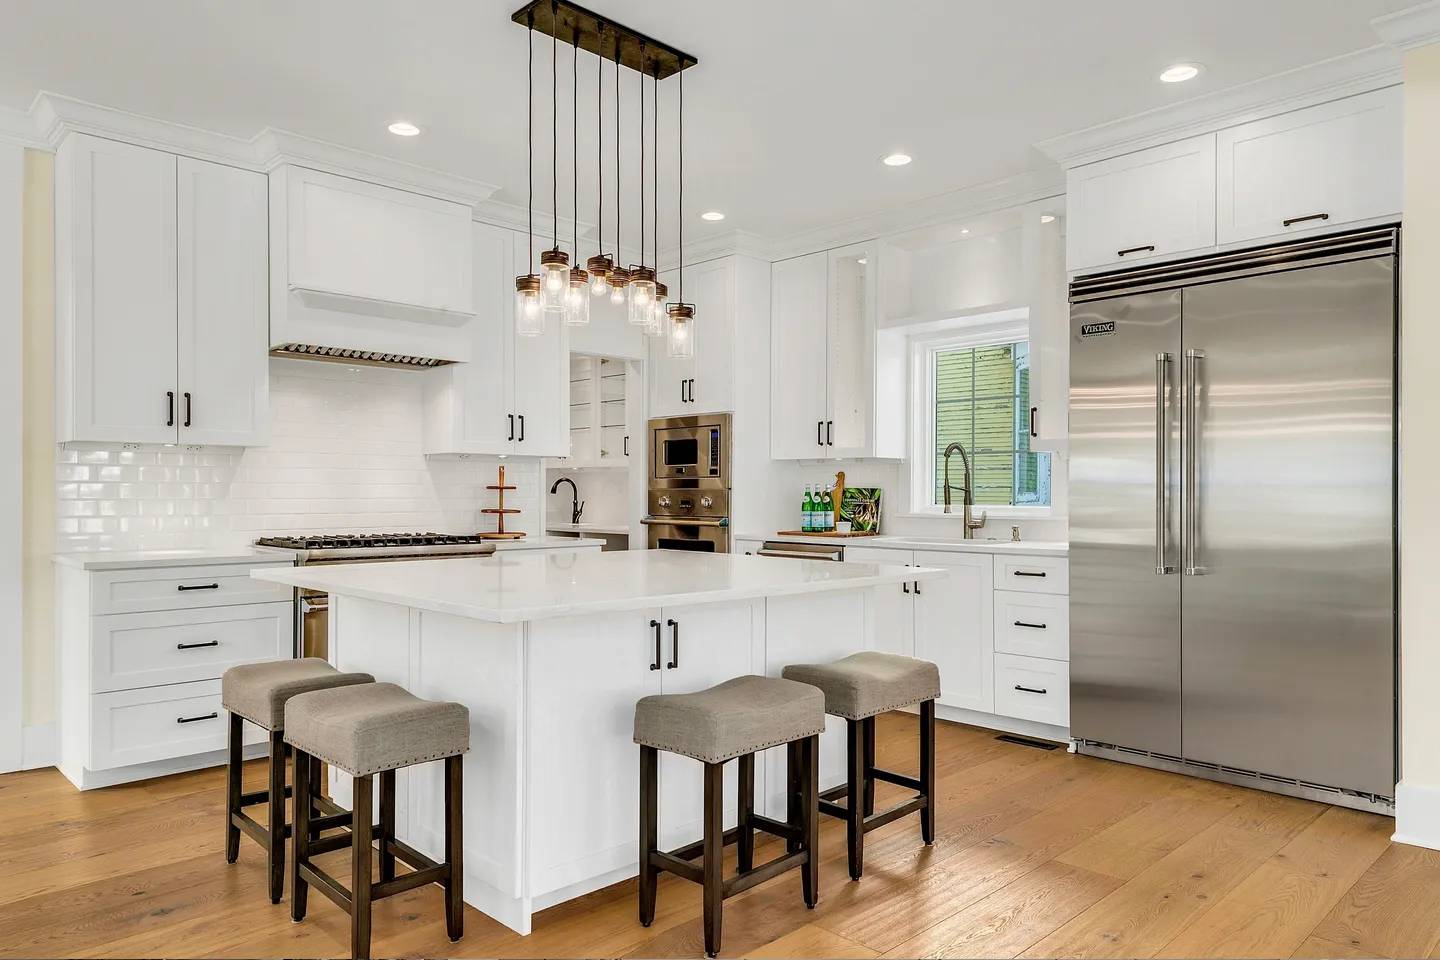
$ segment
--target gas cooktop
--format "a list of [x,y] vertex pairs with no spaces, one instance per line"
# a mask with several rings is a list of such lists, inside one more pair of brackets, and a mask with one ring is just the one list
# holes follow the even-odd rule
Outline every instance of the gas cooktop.
[[293,554],[299,564],[333,561],[411,559],[453,556],[480,556],[492,554],[496,549],[494,545],[476,534],[409,533],[308,535],[263,537],[255,542],[262,549]]

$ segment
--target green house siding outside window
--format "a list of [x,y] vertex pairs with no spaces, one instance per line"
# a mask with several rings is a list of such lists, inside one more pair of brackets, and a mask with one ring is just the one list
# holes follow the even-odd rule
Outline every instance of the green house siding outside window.
[[[971,460],[975,504],[1048,506],[1050,502],[1050,455],[1029,450],[1029,344],[1019,342],[979,347],[938,350],[934,354],[935,504],[943,504],[944,450],[953,441],[961,442]],[[957,454],[951,460],[951,484],[955,489],[963,485],[963,467]],[[958,489],[951,492],[953,503],[962,502]]]

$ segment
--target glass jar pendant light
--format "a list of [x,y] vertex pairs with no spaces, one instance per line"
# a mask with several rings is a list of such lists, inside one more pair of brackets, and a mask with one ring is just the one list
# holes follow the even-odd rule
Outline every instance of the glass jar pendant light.
[[[597,26],[599,35],[596,52],[597,60],[596,112],[597,128],[597,237],[602,248],[604,243],[603,226],[603,102],[602,98],[604,58],[601,54],[606,26],[602,20]],[[588,258],[586,266],[590,279],[590,294],[595,297],[602,297],[609,293],[609,275],[614,265],[613,259],[601,251]]]
[[683,162],[683,85],[685,62],[681,59],[678,82],[677,137],[677,247],[679,264],[678,271],[678,301],[668,305],[667,312],[669,318],[668,345],[669,356],[676,359],[689,359],[695,356],[694,304],[685,303],[683,281],[684,273],[683,232],[684,215],[683,198],[684,173]]
[[679,302],[669,304],[668,311],[670,322],[668,348],[669,356],[676,359],[689,359],[695,356],[694,314],[694,305]]
[[627,289],[630,279],[629,273],[619,262],[621,246],[621,159],[620,138],[621,116],[620,73],[622,54],[621,37],[617,32],[614,48],[615,76],[615,111],[616,133],[615,167],[616,197],[616,261],[609,271],[608,280],[610,291],[610,302],[616,306],[624,306],[627,302]]
[[[578,27],[572,27],[572,205],[573,249],[578,252],[578,55],[580,44]],[[564,310],[565,322],[570,325],[588,325],[590,318],[589,273],[578,264],[569,271]]]
[[[657,58],[652,86],[652,131],[651,144],[653,161],[652,166],[652,256],[658,272],[659,257],[658,252],[658,209],[659,203],[658,180],[658,123],[659,111],[658,84],[659,62]],[[646,336],[659,337],[665,333],[667,316],[665,302],[668,295],[668,286],[660,281],[656,276],[648,320],[645,330]]]
[[[545,325],[544,313],[541,304],[541,279],[538,275],[528,272],[515,278],[515,316],[516,332],[523,336],[538,336],[544,333]],[[527,266],[533,254],[533,43],[534,14],[532,9],[527,18],[527,178],[528,182],[527,205]]]
[[568,296],[569,286],[569,258],[567,253],[559,247],[558,234],[558,5],[552,1],[551,8],[552,51],[552,248],[542,252],[540,259],[542,280],[542,305],[546,313],[563,313]]
[[644,263],[646,254],[645,155],[645,99],[646,45],[642,39],[640,46],[640,66],[637,71],[639,83],[640,179],[640,263],[631,265],[627,297],[630,324],[648,327],[652,319],[656,276],[654,269]]

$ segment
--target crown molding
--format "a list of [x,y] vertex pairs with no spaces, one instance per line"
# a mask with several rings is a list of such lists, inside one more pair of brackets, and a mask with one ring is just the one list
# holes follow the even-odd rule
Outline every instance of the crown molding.
[[48,150],[49,146],[38,133],[30,112],[0,107],[0,142],[11,143],[30,148]]
[[1409,8],[1371,20],[1372,27],[1384,42],[1403,52],[1440,41],[1440,0],[1432,0]]
[[1402,78],[1398,53],[1390,46],[1379,45],[1185,101],[1063,135],[1036,144],[1038,149],[1066,169],[1220,129],[1400,83]]

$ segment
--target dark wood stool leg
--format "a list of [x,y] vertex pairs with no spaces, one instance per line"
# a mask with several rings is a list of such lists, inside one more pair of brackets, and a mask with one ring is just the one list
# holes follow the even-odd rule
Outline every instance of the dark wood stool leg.
[[738,757],[737,868],[741,873],[753,868],[754,832],[751,822],[754,808],[754,754],[748,754]]
[[234,815],[240,811],[241,783],[242,772],[243,718],[237,714],[231,713],[229,717],[227,774],[227,795],[225,820],[226,834],[226,859],[228,863],[235,863],[238,857],[240,831],[233,821]]
[[457,755],[446,758],[445,764],[446,794],[445,806],[446,818],[445,852],[448,875],[445,883],[446,891],[446,920],[448,937],[452,943],[460,940],[463,936],[463,837],[462,828],[463,794],[462,790],[463,756]]
[[300,863],[308,861],[311,835],[312,792],[312,779],[314,766],[303,752],[296,751],[294,765],[294,826],[292,831],[293,847],[290,865],[291,897],[291,920],[297,923],[305,919],[307,905],[308,883],[300,874]]
[[704,770],[704,826],[703,849],[703,914],[705,950],[708,957],[715,957],[720,949],[724,892],[723,871],[724,834],[723,815],[723,763],[706,763]]
[[864,792],[864,816],[869,817],[874,813],[875,783],[874,773],[875,767],[875,716],[865,718],[862,722],[864,745],[863,758]]
[[804,844],[809,856],[802,870],[802,892],[807,908],[814,908],[818,902],[819,869],[820,859],[819,834],[819,736],[813,736],[806,739],[801,749],[804,759],[802,774],[804,785],[801,805],[804,827]]
[[935,701],[922,702],[920,713],[920,768],[921,794],[925,799],[925,805],[921,811],[922,838],[927,845],[934,843],[935,823],[935,800],[934,791],[935,769]]
[[369,960],[370,952],[372,903],[371,893],[372,879],[371,865],[373,822],[372,775],[354,777],[353,796],[351,907],[350,911],[352,956],[356,960]]
[[380,830],[378,838],[379,844],[379,880],[383,882],[395,879],[395,858],[388,846],[388,842],[396,838],[396,813],[395,809],[396,770],[386,770],[379,774],[380,792]]
[[849,874],[853,880],[860,880],[863,871],[864,809],[863,793],[864,781],[863,748],[864,730],[863,721],[847,720],[847,841]]
[[639,919],[643,927],[649,927],[654,919],[657,889],[658,869],[650,864],[650,854],[658,849],[658,753],[656,748],[641,745],[640,753],[639,901]]
[[[326,794],[323,766],[319,758],[305,754],[309,774],[308,791],[311,803],[311,818],[316,818],[322,814],[319,805],[319,797]],[[319,838],[320,831],[312,827],[311,841]]]
[[[786,743],[787,760],[786,823],[797,826],[800,822],[800,758],[798,742]],[[799,841],[787,838],[786,843],[787,854],[800,850]]]
[[285,859],[286,804],[285,799],[286,770],[285,745],[282,732],[273,730],[270,734],[268,806],[268,859],[269,893],[272,904],[277,904],[282,900]]

